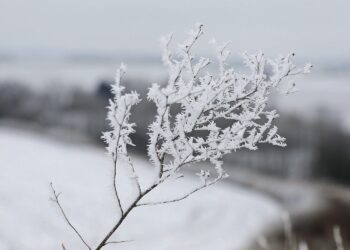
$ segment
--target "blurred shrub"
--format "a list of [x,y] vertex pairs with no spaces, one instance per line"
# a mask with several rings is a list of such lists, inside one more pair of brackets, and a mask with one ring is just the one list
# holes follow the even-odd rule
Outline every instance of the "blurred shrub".
[[323,117],[314,122],[314,127],[315,131],[317,140],[314,148],[315,152],[314,160],[312,165],[314,173],[318,177],[329,179],[348,184],[350,184],[350,138],[349,134],[340,127],[337,122],[334,122],[330,119],[326,119]]

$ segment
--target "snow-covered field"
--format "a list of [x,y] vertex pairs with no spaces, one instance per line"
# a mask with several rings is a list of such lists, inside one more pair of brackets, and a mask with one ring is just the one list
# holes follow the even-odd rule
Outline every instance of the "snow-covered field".
[[[112,172],[110,160],[101,149],[85,145],[63,143],[28,132],[8,128],[0,127],[0,249],[42,250],[59,249],[62,242],[69,249],[84,249],[77,238],[66,224],[54,203],[50,201],[49,181],[53,181],[56,189],[62,192],[61,202],[71,220],[92,245],[98,242],[114,223],[118,212],[112,191],[111,176]],[[281,211],[278,205],[265,197],[237,187],[224,184],[218,184],[194,195],[188,199],[174,204],[139,208],[132,213],[112,240],[132,240],[128,242],[110,246],[105,249],[168,249],[202,249],[233,249],[239,249],[256,237],[267,224],[280,217]],[[184,179],[176,181],[148,199],[156,200],[163,196],[175,196],[190,189],[197,179]],[[145,160],[136,157],[135,163],[138,172],[150,179],[152,172]],[[117,182],[125,200],[134,194],[128,180]]]

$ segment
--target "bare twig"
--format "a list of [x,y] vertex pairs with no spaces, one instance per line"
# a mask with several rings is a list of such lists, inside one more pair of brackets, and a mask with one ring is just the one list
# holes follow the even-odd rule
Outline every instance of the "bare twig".
[[123,214],[112,228],[106,235],[96,248],[96,250],[100,250],[101,249],[107,244],[108,244],[108,241],[110,238],[119,227],[131,211],[136,207],[138,202],[146,195],[159,185],[161,183],[156,183],[158,184],[154,184],[147,189],[139,195],[129,207],[129,208],[125,210],[124,214]]
[[188,193],[178,198],[171,199],[169,200],[154,202],[149,202],[141,203],[137,204],[137,206],[141,206],[152,205],[150,206],[156,205],[167,204],[177,202],[185,199],[191,195],[204,188],[208,186],[209,185],[203,185],[194,189]]
[[[117,138],[116,147],[114,152],[113,153],[113,184],[114,192],[121,215],[123,215],[123,210],[120,199],[118,193],[116,184],[117,168],[118,155],[118,151],[120,136],[121,136],[120,132],[125,120],[126,116],[126,112],[124,112],[123,117],[121,122],[120,124],[116,117],[113,117],[113,118],[119,126]],[[122,76],[121,72],[117,75],[119,75],[119,83],[121,80]],[[127,106],[124,101],[125,110],[127,107]]]
[[123,240],[121,241],[110,241],[106,242],[105,246],[106,245],[111,244],[117,244],[131,242],[134,240]]
[[[57,193],[53,186],[52,181],[50,184],[53,195],[52,201],[54,201],[58,206],[64,218],[67,223],[72,229],[80,239],[86,247],[90,250],[91,250],[91,248],[87,243],[79,232],[76,228],[76,227],[72,225],[59,201],[59,199],[60,193]],[[65,249],[64,245],[62,244],[63,249]]]
[[113,162],[114,163],[113,170],[113,185],[115,196],[117,200],[117,202],[121,215],[121,217],[124,213],[121,203],[118,193],[117,187],[116,184],[117,168],[117,156],[115,156],[115,158]]
[[222,176],[220,176],[209,182],[206,182],[199,186],[193,189],[193,190],[182,196],[177,198],[167,200],[155,202],[151,202],[139,203],[135,206],[141,206],[152,205],[150,206],[156,205],[167,204],[177,202],[183,200],[187,198],[193,194],[199,191],[216,183],[223,178],[225,178]]

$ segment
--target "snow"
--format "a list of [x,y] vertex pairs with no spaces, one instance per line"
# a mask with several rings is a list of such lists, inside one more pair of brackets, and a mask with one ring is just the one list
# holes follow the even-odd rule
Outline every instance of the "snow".
[[[112,162],[102,149],[82,144],[69,144],[28,132],[8,128],[0,127],[0,250],[17,249],[35,250],[59,249],[62,242],[69,249],[84,249],[74,233],[66,224],[54,203],[49,200],[50,194],[49,184],[52,180],[57,191],[61,192],[61,202],[72,222],[85,237],[90,244],[97,244],[112,226],[118,215],[118,208],[114,198],[111,180],[112,176]],[[265,197],[232,185],[220,183],[196,194],[186,200],[169,205],[141,207],[132,212],[112,240],[131,240],[130,242],[111,245],[105,249],[182,249],[239,249],[256,237],[267,224],[280,217],[281,211],[279,206]],[[155,195],[147,198],[151,200],[158,200],[162,197],[176,196],[186,191],[196,184],[197,179],[185,179],[160,188]],[[152,179],[150,163],[137,156],[134,163],[138,172]],[[118,183],[123,200],[134,195],[129,180]]]

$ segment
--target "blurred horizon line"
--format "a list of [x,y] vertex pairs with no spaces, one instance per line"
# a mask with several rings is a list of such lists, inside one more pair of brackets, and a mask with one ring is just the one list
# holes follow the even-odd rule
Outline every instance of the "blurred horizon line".
[[[29,51],[22,53],[0,51],[0,63],[10,63],[33,62],[46,62],[69,63],[78,63],[95,64],[114,63],[121,62],[135,64],[145,64],[162,65],[161,55],[156,53],[138,53],[137,55],[128,53],[113,53],[91,52],[83,51],[85,52],[65,52],[61,53],[57,52],[48,52],[40,53]],[[294,59],[293,59],[297,64],[310,62],[323,70],[330,71],[338,71],[343,72],[350,71],[350,58],[346,57],[329,57],[325,56],[321,57],[305,57],[296,55]],[[243,65],[242,59],[240,56],[241,53],[232,53],[228,61],[230,63],[234,66],[239,67]],[[209,53],[202,56],[210,58],[215,58],[215,55]]]

